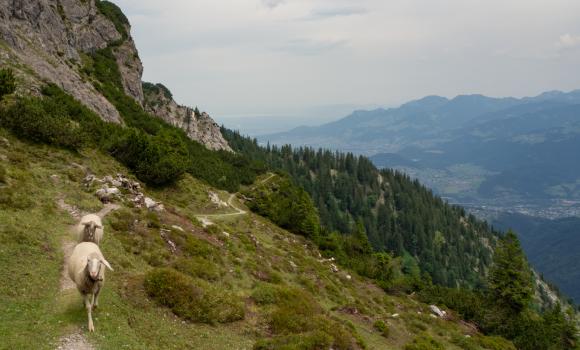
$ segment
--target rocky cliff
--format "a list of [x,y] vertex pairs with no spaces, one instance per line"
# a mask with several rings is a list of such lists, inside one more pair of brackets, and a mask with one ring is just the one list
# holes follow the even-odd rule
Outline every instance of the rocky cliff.
[[159,117],[172,125],[176,126],[183,129],[191,139],[197,140],[203,144],[208,148],[214,150],[221,150],[232,151],[227,142],[221,134],[219,125],[205,112],[201,113],[196,109],[180,105],[175,102],[169,90],[161,84],[157,84],[143,83],[144,99],[144,107],[146,111]]
[[[130,33],[130,24],[126,17],[111,2],[95,0],[0,0],[0,66],[10,66],[16,73],[20,92],[26,94],[38,94],[41,86],[48,82],[57,84],[70,94],[96,112],[105,120],[117,123],[124,123],[116,107],[100,93],[90,77],[84,74],[84,69],[93,53],[110,46],[118,67],[124,92],[144,107],[144,97],[141,80],[143,69],[136,47]],[[187,131],[188,135],[211,149],[231,150],[214,121],[206,114],[199,117],[188,118],[189,109],[178,105],[172,99],[164,109],[146,108],[149,112]]]

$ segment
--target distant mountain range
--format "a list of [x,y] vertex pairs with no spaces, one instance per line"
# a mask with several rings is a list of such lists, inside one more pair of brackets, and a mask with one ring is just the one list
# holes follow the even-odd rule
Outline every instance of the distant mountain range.
[[398,108],[357,111],[340,120],[317,127],[301,127],[287,132],[264,136],[260,140],[278,144],[304,145],[335,149],[368,155],[377,167],[397,168],[416,178],[450,201],[466,206],[477,214],[492,211],[500,214],[488,221],[501,228],[513,228],[521,237],[523,245],[533,266],[549,280],[557,283],[568,296],[580,301],[580,269],[577,264],[578,256],[580,212],[580,89],[571,92],[549,91],[534,97],[520,98],[492,98],[480,95],[458,96],[452,99],[436,96],[430,96],[404,104]]
[[580,164],[576,151],[580,149],[580,89],[571,92],[549,91],[534,97],[518,98],[493,98],[480,95],[461,95],[452,99],[436,96],[430,96],[404,104],[398,108],[357,111],[340,120],[317,127],[300,127],[287,132],[263,136],[260,140],[280,144],[305,145],[343,150],[370,156],[376,166],[403,168],[442,194],[465,200],[498,199],[513,201],[527,200],[540,201],[555,199],[580,200]]

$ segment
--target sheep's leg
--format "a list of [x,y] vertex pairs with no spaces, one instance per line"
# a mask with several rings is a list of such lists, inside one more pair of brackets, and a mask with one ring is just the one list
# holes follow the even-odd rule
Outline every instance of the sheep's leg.
[[93,309],[96,309],[98,306],[98,297],[100,293],[101,287],[102,287],[101,283],[98,283],[97,287],[96,285],[96,290],[94,294],[93,307]]
[[88,317],[88,328],[89,332],[94,332],[94,327],[92,317],[92,301],[94,296],[91,292],[91,294],[85,294],[84,297],[85,307],[87,311]]

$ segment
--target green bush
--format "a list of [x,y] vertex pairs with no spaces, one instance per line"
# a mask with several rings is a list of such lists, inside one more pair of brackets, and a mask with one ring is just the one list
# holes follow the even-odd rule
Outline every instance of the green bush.
[[15,91],[16,87],[15,78],[12,70],[7,68],[2,68],[4,69],[0,69],[0,101],[4,95],[12,94]]
[[25,140],[37,143],[45,143],[75,150],[81,147],[85,143],[85,138],[78,124],[69,119],[67,115],[63,113],[62,109],[51,109],[52,106],[43,99],[34,98],[20,97],[15,102],[0,110],[0,125],[9,130],[15,135]]
[[253,200],[247,203],[251,210],[270,219],[279,226],[288,230],[294,233],[302,235],[314,240],[318,238],[320,223],[317,211],[312,200],[306,191],[292,182],[288,177],[282,176],[278,176],[267,183],[248,191],[244,194]]
[[207,281],[217,281],[221,276],[221,271],[217,264],[213,262],[207,260],[201,257],[190,257],[188,258],[181,258],[174,262],[173,267],[177,270],[181,272],[189,275],[193,277],[200,278]]
[[388,325],[382,320],[376,320],[373,325],[375,329],[381,333],[384,337],[388,338],[389,336],[390,331]]
[[423,333],[414,338],[412,342],[406,345],[404,349],[407,350],[445,350],[444,346],[439,343],[426,333]]
[[229,293],[202,280],[196,279],[170,268],[157,268],[147,273],[144,283],[147,294],[160,304],[170,308],[178,316],[195,322],[211,324],[232,322],[243,319],[245,315],[244,303],[241,299]]
[[113,3],[108,1],[97,0],[95,3],[98,10],[106,17],[113,22],[116,29],[121,35],[123,40],[128,39],[128,33],[126,28],[129,24],[128,20],[120,8]]

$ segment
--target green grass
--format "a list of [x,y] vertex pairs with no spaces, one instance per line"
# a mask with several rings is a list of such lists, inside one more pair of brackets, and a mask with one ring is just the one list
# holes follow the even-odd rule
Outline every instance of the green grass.
[[[93,196],[94,188],[86,189],[81,182],[87,171],[99,177],[119,173],[128,174],[128,170],[109,156],[94,150],[75,152],[22,142],[0,128],[0,137],[8,138],[11,146],[1,150],[7,161],[0,160],[6,185],[0,187],[0,277],[5,283],[0,283],[0,349],[54,349],[60,337],[80,329],[97,349],[309,349],[323,348],[330,344],[336,349],[401,349],[413,341],[417,332],[427,334],[448,349],[459,349],[473,345],[478,349],[495,349],[506,344],[504,340],[476,335],[470,339],[463,337],[470,330],[456,322],[430,319],[425,305],[407,296],[388,295],[369,281],[349,271],[331,272],[328,264],[319,262],[318,252],[306,238],[288,233],[262,217],[252,214],[216,219],[216,226],[204,230],[194,218],[200,213],[224,212],[212,206],[207,191],[217,192],[225,200],[229,195],[188,176],[166,189],[145,189],[147,195],[164,203],[167,210],[157,215],[135,207],[128,202],[120,203],[122,208],[104,218],[105,234],[101,249],[116,271],[108,271],[99,309],[94,314],[96,333],[86,334],[86,316],[77,290],[58,291],[63,256],[60,242],[70,237],[69,227],[75,221],[55,204],[58,199],[86,211],[98,211],[102,206]],[[176,245],[177,251],[172,254],[161,232]],[[402,317],[395,319],[389,316],[398,312]],[[351,280],[344,278],[347,273],[353,276]],[[153,288],[145,281],[155,281]],[[385,328],[375,320],[382,320]]]

